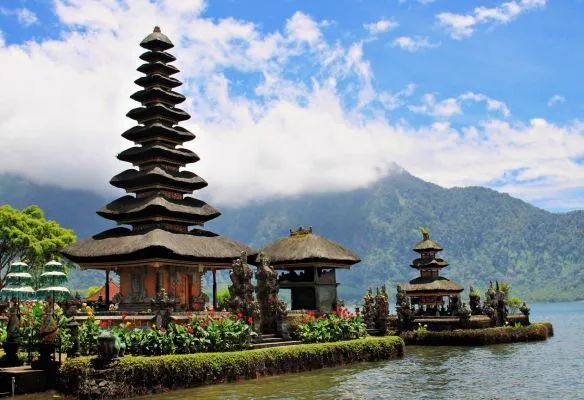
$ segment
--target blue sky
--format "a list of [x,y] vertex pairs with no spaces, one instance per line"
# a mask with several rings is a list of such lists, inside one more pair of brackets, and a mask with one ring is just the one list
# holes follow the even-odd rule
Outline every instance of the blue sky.
[[[185,125],[200,135],[192,147],[203,159],[194,169],[211,183],[207,194],[221,203],[294,195],[316,191],[349,190],[372,182],[402,167],[422,178],[446,186],[485,185],[554,211],[584,208],[584,86],[580,75],[584,64],[584,1],[576,0],[459,1],[455,0],[317,1],[171,1],[69,0],[56,1],[4,0],[0,2],[1,59],[16,79],[4,78],[14,96],[22,96],[22,87],[55,105],[39,104],[41,124],[31,123],[26,107],[9,106],[9,121],[0,126],[8,138],[0,167],[42,182],[106,191],[108,178],[124,167],[111,156],[129,146],[118,135],[131,124],[122,116],[134,105],[127,99],[134,89],[139,40],[158,23],[177,45],[174,51],[189,102],[185,106],[194,118]],[[68,149],[59,162],[48,160],[22,162],[23,144],[40,141],[56,152]],[[245,165],[254,179],[242,178],[240,165]],[[28,83],[27,74],[44,76]],[[62,90],[67,85],[80,90]]]

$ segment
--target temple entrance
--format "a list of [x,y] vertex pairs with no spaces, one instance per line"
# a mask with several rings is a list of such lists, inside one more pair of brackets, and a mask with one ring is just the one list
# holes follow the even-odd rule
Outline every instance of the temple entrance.
[[310,310],[316,310],[316,295],[314,287],[296,287],[291,289],[292,310],[303,310],[301,309]]

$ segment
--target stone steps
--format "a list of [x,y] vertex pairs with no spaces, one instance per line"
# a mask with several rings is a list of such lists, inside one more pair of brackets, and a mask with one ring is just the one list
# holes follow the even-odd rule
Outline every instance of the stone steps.
[[302,343],[301,341],[289,340],[284,340],[283,338],[279,338],[279,341],[273,341],[257,343],[252,345],[252,349],[260,349],[278,347],[293,345],[297,345]]

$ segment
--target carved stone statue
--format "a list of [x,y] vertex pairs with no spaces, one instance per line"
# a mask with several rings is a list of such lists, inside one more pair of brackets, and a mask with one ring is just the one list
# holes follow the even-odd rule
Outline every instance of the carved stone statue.
[[255,301],[254,294],[254,288],[251,281],[253,274],[251,269],[247,263],[247,254],[243,251],[241,257],[233,262],[230,274],[230,278],[232,282],[228,289],[230,294],[229,307],[230,312],[241,315],[249,323],[254,325],[254,329],[259,330],[261,325],[259,304]]
[[385,285],[383,285],[381,289],[381,293],[377,288],[375,299],[375,312],[376,316],[375,327],[381,334],[385,334],[387,332],[388,326],[389,304]]
[[480,303],[480,296],[479,292],[474,289],[472,285],[470,286],[469,297],[469,305],[471,310],[471,314],[473,315],[477,315],[482,314],[482,311]]
[[259,304],[261,315],[261,326],[262,332],[273,332],[277,330],[286,315],[286,310],[287,306],[285,302],[278,297],[279,286],[276,273],[270,264],[270,260],[265,254],[261,253],[259,257],[260,262],[255,275],[257,281],[256,292],[257,300]]
[[367,292],[363,298],[364,305],[363,306],[363,318],[367,328],[370,329],[375,329],[376,312],[374,302],[374,298],[371,287]]
[[398,332],[409,330],[411,330],[413,321],[414,314],[409,298],[405,295],[405,291],[401,287],[400,285],[397,285],[396,301],[397,323],[397,328]]

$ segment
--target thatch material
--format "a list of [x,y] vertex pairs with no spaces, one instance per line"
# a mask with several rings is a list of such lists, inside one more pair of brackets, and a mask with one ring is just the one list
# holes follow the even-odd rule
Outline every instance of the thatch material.
[[404,291],[408,294],[414,294],[417,292],[449,292],[458,293],[463,291],[464,289],[460,286],[444,277],[428,278],[419,277],[410,281],[409,284],[402,284],[401,286]]
[[339,244],[317,235],[309,231],[296,232],[292,231],[290,236],[279,239],[274,242],[267,245],[261,251],[268,256],[272,265],[277,266],[283,266],[287,264],[294,264],[314,262],[324,262],[332,266],[339,265],[352,265],[361,261],[357,254]]
[[203,222],[208,221],[219,216],[220,212],[216,209],[203,201],[190,197],[186,197],[181,200],[171,200],[158,195],[154,195],[146,198],[138,198],[129,195],[119,198],[96,212],[102,217],[115,220],[133,218],[144,215],[157,215],[189,219],[198,222]]
[[125,189],[134,189],[141,186],[147,186],[158,185],[162,187],[167,186],[183,190],[196,190],[207,186],[207,182],[196,174],[186,170],[178,172],[165,170],[159,167],[156,167],[145,171],[133,169],[128,169],[113,177],[109,182],[114,186]]
[[163,51],[172,48],[174,46],[170,39],[164,34],[163,34],[158,26],[156,26],[151,34],[150,34],[140,42],[140,46],[149,50],[154,51]]
[[227,262],[239,257],[244,250],[249,255],[255,256],[256,251],[249,247],[234,240],[208,232],[208,236],[199,235],[198,231],[183,234],[170,232],[160,229],[156,229],[143,233],[134,232],[126,228],[116,228],[104,232],[96,236],[79,241],[67,247],[62,253],[73,262],[80,263],[94,263],[119,260],[129,261],[138,260],[145,256],[164,258],[174,258],[196,262]]
[[140,146],[131,147],[118,154],[117,158],[122,161],[126,161],[136,164],[143,164],[150,161],[155,158],[164,159],[176,164],[184,166],[187,163],[200,161],[198,155],[190,150],[185,148],[172,148],[160,145],[155,145],[146,147]]
[[431,268],[443,268],[449,265],[447,261],[447,260],[439,258],[429,259],[425,259],[419,258],[412,261],[411,267],[416,268],[426,267]]
[[422,241],[418,242],[415,246],[413,250],[417,252],[428,251],[428,250],[441,251],[443,250],[443,247],[436,242],[430,238],[429,232],[427,228],[421,228],[421,230],[423,237]]
[[122,135],[126,139],[140,143],[162,139],[179,144],[195,139],[195,135],[186,129],[180,126],[169,127],[160,123],[152,123],[151,125],[145,126],[138,125],[131,128],[124,132]]

